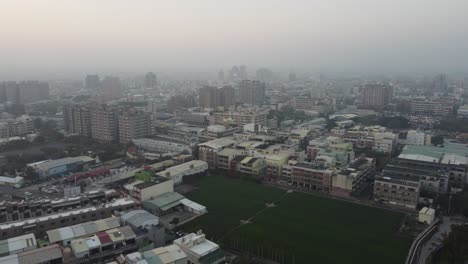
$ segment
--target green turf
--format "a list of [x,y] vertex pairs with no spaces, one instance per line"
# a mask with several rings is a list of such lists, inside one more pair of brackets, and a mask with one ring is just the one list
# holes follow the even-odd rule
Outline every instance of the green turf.
[[282,263],[297,263],[373,263],[392,264],[403,263],[412,240],[394,234],[402,220],[403,215],[387,211],[305,194],[297,193],[288,194],[281,199],[275,207],[268,208],[254,218],[253,223],[245,225],[238,230],[232,231],[240,223],[240,219],[246,219],[264,207],[266,202],[270,202],[277,199],[283,195],[284,191],[277,189],[239,180],[228,179],[218,176],[208,176],[199,181],[200,189],[190,195],[193,200],[207,206],[209,213],[197,219],[186,228],[192,230],[203,229],[208,237],[222,244],[232,246],[266,256]]
[[135,174],[135,179],[146,182],[147,181],[148,181],[152,180],[153,176],[153,173],[151,172],[145,171],[141,171],[136,173]]

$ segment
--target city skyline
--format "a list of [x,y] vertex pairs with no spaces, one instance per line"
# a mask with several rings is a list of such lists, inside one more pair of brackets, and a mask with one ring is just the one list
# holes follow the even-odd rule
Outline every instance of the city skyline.
[[326,1],[247,1],[225,2],[207,0],[192,2],[139,1],[137,5],[132,1],[59,1],[55,0],[37,1],[7,1],[0,2],[0,30],[2,34],[0,71],[3,79],[16,79],[33,78],[37,76],[60,77],[80,76],[89,72],[106,73],[160,71],[169,72],[214,72],[235,64],[246,64],[251,68],[268,67],[283,71],[370,72],[465,72],[468,53],[465,48],[468,42],[465,32],[468,24],[464,12],[467,6],[466,2],[457,0],[445,1],[379,1],[359,0],[352,3],[340,0]]

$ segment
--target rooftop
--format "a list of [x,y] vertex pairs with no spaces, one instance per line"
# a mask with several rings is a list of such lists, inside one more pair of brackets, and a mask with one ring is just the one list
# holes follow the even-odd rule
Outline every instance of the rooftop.
[[174,244],[178,245],[184,249],[184,248],[194,253],[200,257],[204,256],[219,249],[221,247],[215,243],[205,238],[205,234],[204,234],[200,232],[196,233],[191,233],[178,239],[174,240]]
[[156,216],[144,210],[138,209],[140,210],[134,210],[126,213],[121,216],[121,219],[125,222],[135,227],[144,227],[148,226],[157,225],[159,224],[159,217]]
[[77,157],[68,157],[60,159],[43,162],[36,165],[34,166],[38,167],[43,170],[46,171],[52,168],[58,167],[70,164],[81,162],[89,162],[94,160],[93,158],[86,156],[79,156]]
[[162,210],[166,210],[175,206],[180,203],[183,198],[185,198],[185,197],[178,193],[174,192],[169,192],[160,195],[153,199],[145,201],[143,203],[144,207],[146,205],[152,208],[153,207],[157,207],[157,208]]
[[207,162],[199,160],[193,160],[182,164],[167,168],[166,170],[158,173],[157,175],[165,177],[167,174],[171,177],[179,174],[188,172],[193,169],[203,167],[208,167]]
[[72,226],[66,227],[50,230],[46,232],[50,243],[53,243],[78,237],[95,234],[99,232],[114,228],[120,226],[119,219],[115,217],[111,217],[109,218],[103,219],[95,221],[88,222]]
[[219,149],[232,145],[236,143],[236,141],[230,137],[225,137],[223,138],[215,139],[198,145],[201,147],[206,147],[214,149]]

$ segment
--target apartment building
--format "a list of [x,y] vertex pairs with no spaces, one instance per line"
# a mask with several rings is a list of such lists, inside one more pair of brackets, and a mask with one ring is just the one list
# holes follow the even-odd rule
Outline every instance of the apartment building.
[[375,177],[374,186],[374,200],[392,205],[399,206],[412,209],[416,209],[419,200],[420,186],[420,180],[412,177],[402,176],[394,176],[390,177],[381,175]]
[[135,139],[147,137],[150,133],[150,127],[151,123],[149,114],[145,112],[133,109],[128,110],[118,115],[118,122],[119,142],[123,144],[127,144],[131,142],[132,139]]
[[116,211],[124,211],[137,208],[140,206],[134,200],[126,198],[121,198],[98,206],[94,205],[81,207],[77,209],[69,209],[65,211],[60,211],[41,216],[32,217],[25,220],[19,220],[0,224],[0,239],[5,239],[29,233],[32,233],[38,236],[42,237],[46,231],[67,226],[109,217]]
[[290,180],[292,185],[303,188],[309,190],[327,193],[331,191],[332,185],[332,176],[334,172],[326,168],[323,164],[319,163],[298,163],[290,166],[291,172],[291,176]]
[[336,172],[332,177],[332,194],[339,196],[348,196],[359,195],[369,184],[373,178],[375,171],[375,160],[371,158],[361,157],[350,163],[349,167]]
[[63,107],[64,128],[66,132],[73,134],[77,134],[86,137],[92,137],[91,128],[91,111],[89,106],[77,105],[67,105]]
[[259,81],[247,80],[243,80],[240,85],[239,93],[240,97],[240,102],[245,104],[254,105],[258,105],[264,102],[265,98],[265,93],[266,87],[264,82]]
[[204,235],[201,230],[196,233],[191,233],[184,236],[173,241],[174,245],[178,245],[187,256],[189,263],[198,264],[210,263],[211,264],[219,264],[225,262],[225,256],[219,245],[207,239],[205,233]]
[[393,93],[393,89],[390,85],[380,84],[369,84],[359,87],[359,95],[358,104],[364,107],[383,107],[387,105],[392,99]]
[[415,99],[411,101],[411,114],[415,115],[436,116],[441,117],[453,114],[454,110],[454,102],[445,100],[435,99]]
[[1,119],[0,122],[0,138],[6,138],[18,136],[24,136],[30,133],[33,133],[35,129],[34,126],[34,119],[28,115],[24,115],[16,118],[11,118]]
[[203,161],[207,162],[210,169],[217,169],[218,153],[221,151],[225,148],[234,147],[237,143],[238,142],[231,138],[221,138],[219,139],[212,140],[201,144],[199,144],[199,159]]
[[252,109],[246,109],[244,110],[235,111],[213,112],[213,118],[214,124],[219,125],[231,125],[242,126],[248,124],[260,124],[266,127],[267,123],[268,110]]
[[119,137],[118,113],[116,109],[104,105],[96,108],[91,109],[91,132],[92,138],[100,141],[109,142],[114,142],[118,141]]

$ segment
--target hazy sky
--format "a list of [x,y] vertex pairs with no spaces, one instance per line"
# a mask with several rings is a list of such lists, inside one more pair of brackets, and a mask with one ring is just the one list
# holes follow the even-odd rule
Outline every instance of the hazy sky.
[[81,74],[85,72],[194,70],[215,72],[222,67],[229,67],[234,64],[246,64],[251,69],[261,66],[287,70],[362,71],[445,71],[467,71],[468,61],[468,0],[234,0],[54,0],[0,0],[0,78],[26,78],[40,74]]

